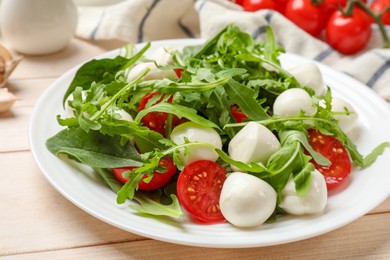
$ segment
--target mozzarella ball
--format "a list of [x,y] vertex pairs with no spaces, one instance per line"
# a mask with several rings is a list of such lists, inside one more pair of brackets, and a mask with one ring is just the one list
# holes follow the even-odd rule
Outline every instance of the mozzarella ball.
[[[198,142],[211,144],[213,147],[217,148],[222,149],[222,141],[220,136],[216,130],[212,128],[203,126],[192,122],[186,122],[179,125],[173,129],[170,138],[176,145],[184,144],[186,138],[191,142]],[[187,165],[192,162],[199,160],[205,160],[216,161],[219,157],[218,153],[215,150],[208,147],[198,145],[196,146],[192,146],[185,149],[180,149],[180,156],[184,164]]]
[[[254,162],[257,163],[261,163],[265,165],[270,156],[278,150],[279,150],[281,146],[279,141],[273,133],[269,129],[262,125],[253,121],[246,124],[231,140],[228,147],[229,156],[234,160],[239,161],[246,163]],[[231,166],[232,170],[238,171],[237,167]]]
[[130,82],[134,80],[144,73],[149,68],[149,72],[141,79],[145,80],[154,80],[163,79],[165,78],[172,79],[176,78],[176,73],[172,70],[162,70],[157,67],[154,62],[146,62],[144,63],[140,63],[134,66],[130,71],[127,77],[127,81]]
[[131,115],[124,110],[122,109],[116,109],[113,111],[119,118],[119,119],[127,121],[134,121]]
[[227,178],[223,185],[219,201],[221,212],[228,222],[238,227],[255,227],[264,223],[272,214],[276,206],[277,195],[274,189],[266,182],[252,175],[240,172],[232,172]]
[[347,111],[351,112],[348,114],[343,114],[335,115],[335,119],[339,120],[339,125],[341,129],[345,134],[349,135],[353,132],[352,131],[356,129],[358,120],[358,116],[356,112],[352,106],[347,102],[339,98],[337,98],[333,97],[332,102],[332,111],[335,112],[340,112],[345,113],[347,109]]
[[163,47],[159,47],[157,48],[146,57],[148,58],[155,61],[157,64],[162,65],[166,65],[173,64],[172,54],[178,50],[174,47],[169,46],[165,46]]
[[294,116],[298,115],[302,111],[304,111],[305,115],[309,116],[315,114],[315,108],[312,103],[312,99],[310,95],[304,90],[299,88],[291,88],[293,89],[288,89],[281,93],[276,99],[273,106],[273,110],[274,114],[281,116]]
[[317,65],[313,62],[309,62],[302,65],[297,66],[289,69],[288,70],[302,86],[308,87],[314,90],[316,96],[321,96],[325,94],[327,89],[326,85],[324,82],[322,74]]
[[282,200],[279,206],[285,211],[290,214],[296,215],[315,214],[322,212],[325,208],[327,201],[327,189],[325,179],[323,175],[319,171],[315,170],[311,174],[311,178],[312,178],[309,191],[305,196],[301,197],[296,194],[295,184],[293,178],[290,179],[284,188],[282,192]]

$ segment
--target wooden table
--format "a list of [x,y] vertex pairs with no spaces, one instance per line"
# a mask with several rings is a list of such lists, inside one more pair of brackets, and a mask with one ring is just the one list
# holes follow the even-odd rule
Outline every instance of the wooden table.
[[390,259],[390,197],[374,210],[354,222],[335,231],[307,240],[277,246],[245,249],[215,249],[184,246],[157,241],[120,230],[95,218],[81,210],[58,193],[47,181],[35,163],[29,148],[28,131],[29,122],[33,107],[41,95],[55,79],[72,67],[90,58],[122,45],[120,42],[88,42],[77,39],[73,39],[70,45],[61,52],[46,56],[26,56],[13,74],[7,86],[17,97],[17,101],[9,112],[0,115],[0,256],[9,259],[61,259],[65,258],[84,259],[197,259],[271,259],[327,259],[331,258],[350,259]]

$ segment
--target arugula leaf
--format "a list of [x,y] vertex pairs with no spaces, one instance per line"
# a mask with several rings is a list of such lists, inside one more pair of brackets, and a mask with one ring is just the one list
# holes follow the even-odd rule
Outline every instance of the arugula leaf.
[[279,134],[280,139],[282,143],[292,143],[296,141],[300,142],[303,146],[317,163],[324,166],[328,166],[332,163],[331,162],[321,154],[313,149],[309,143],[305,134],[302,132],[294,130],[291,130],[287,131],[280,131]]
[[232,79],[231,78],[225,86],[226,91],[229,96],[240,108],[243,112],[253,120],[264,120],[269,118],[269,117],[263,107],[258,103],[254,97],[254,92],[250,89]]
[[142,192],[137,192],[135,196],[134,195],[134,200],[140,204],[138,205],[129,205],[129,207],[135,210],[140,213],[149,215],[162,216],[166,216],[175,218],[179,218],[185,215],[184,214],[181,209],[179,202],[177,198],[174,194],[171,194],[170,197],[172,199],[172,203],[168,205],[163,204],[159,201],[161,196],[161,190],[150,193]]
[[218,125],[217,125],[201,116],[197,115],[197,111],[194,109],[188,107],[175,104],[167,103],[159,103],[155,105],[143,110],[138,113],[136,119],[135,117],[135,121],[140,122],[142,118],[143,117],[147,114],[151,112],[164,112],[173,114],[179,117],[179,118],[184,117],[195,123],[209,127],[215,128],[219,129]]

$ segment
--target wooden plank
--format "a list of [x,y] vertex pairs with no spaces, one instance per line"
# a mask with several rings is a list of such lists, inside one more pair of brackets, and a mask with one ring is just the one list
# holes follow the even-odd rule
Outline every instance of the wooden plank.
[[25,150],[29,149],[28,131],[31,115],[33,111],[33,107],[46,88],[55,80],[53,79],[37,79],[33,80],[13,80],[6,86],[17,98],[17,100],[9,111],[0,114],[0,152],[15,151]]
[[213,259],[303,259],[390,259],[390,252],[388,249],[390,246],[390,214],[373,215],[366,216],[355,222],[335,231],[314,238],[292,243],[282,245],[258,248],[238,249],[220,249],[204,248],[176,245],[168,243],[151,240],[147,240],[115,243],[93,246],[24,254],[11,256],[6,259],[66,259],[70,258],[99,260],[100,259],[180,259],[184,260],[208,258],[208,260]]
[[137,240],[142,238],[131,233],[126,232],[105,223],[86,213],[74,205],[57,192],[47,181],[36,166],[30,152],[17,152],[13,153],[0,154],[0,172],[3,176],[0,187],[0,255],[17,254],[34,251],[41,251],[120,242]]
[[[172,252],[179,253],[190,252],[192,256],[201,255],[205,251],[190,247],[176,246],[170,244],[154,241],[126,232],[111,226],[91,216],[72,204],[61,195],[48,183],[35,164],[30,152],[16,152],[12,153],[1,154],[0,173],[7,175],[0,183],[0,242],[0,256],[25,254],[31,258],[50,258],[54,254],[59,257],[65,257],[73,254],[78,255],[100,254],[107,257],[114,252],[128,254],[138,257],[156,257],[160,255],[168,258]],[[321,249],[318,244],[334,252],[333,246],[338,248],[342,247],[350,253],[363,256],[366,248],[363,244],[365,240],[375,252],[367,252],[376,254],[386,253],[385,246],[390,246],[390,215],[389,211],[390,199],[379,207],[389,213],[381,213],[378,209],[375,214],[366,216],[351,224],[334,232],[302,242],[259,250],[276,257],[279,251],[288,250],[299,257],[302,253],[296,248],[313,248],[313,256],[319,253]],[[222,256],[227,253],[223,250],[209,250],[210,254]],[[250,256],[261,255],[258,251],[253,249],[248,251]],[[232,256],[241,254],[239,250],[232,250]],[[148,248],[158,248],[158,252],[149,252]],[[358,247],[358,252],[353,252],[354,246]],[[49,251],[45,253],[35,253],[33,252]],[[290,253],[282,253],[284,257]],[[274,250],[279,247],[284,250]],[[74,248],[72,251],[64,249]],[[135,243],[132,241],[144,241]]]

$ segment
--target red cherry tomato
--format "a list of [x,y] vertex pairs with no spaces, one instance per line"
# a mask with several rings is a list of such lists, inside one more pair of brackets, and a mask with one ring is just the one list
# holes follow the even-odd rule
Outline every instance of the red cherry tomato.
[[243,113],[240,108],[236,105],[231,105],[230,108],[230,112],[235,119],[238,123],[241,123],[243,120],[248,118],[248,116]]
[[286,5],[284,13],[285,17],[294,23],[299,27],[316,38],[319,35],[323,29],[325,25],[325,21],[326,17],[324,11],[320,8],[322,7],[312,4],[311,0],[289,0]]
[[242,5],[244,1],[245,0],[229,0],[232,2],[242,6]]
[[347,0],[324,0],[321,5],[322,10],[325,12],[325,20],[327,21],[333,13],[334,11],[338,10],[338,8],[346,6]]
[[371,34],[371,20],[369,15],[360,8],[354,7],[352,16],[345,16],[339,11],[335,11],[329,19],[326,26],[326,40],[328,44],[341,53],[347,55],[356,53],[362,50],[367,44],[370,38]]
[[[166,125],[168,117],[168,113],[162,112],[153,112],[146,114],[141,120],[141,121],[146,127],[159,133],[164,136],[166,136]],[[141,98],[138,110],[141,111],[141,110],[145,109],[146,105],[149,101],[149,100],[160,93],[157,92],[152,92],[148,94],[147,94]],[[177,117],[178,116],[172,115],[172,128],[173,128],[179,124],[185,119],[182,120]],[[164,96],[163,94],[162,96],[155,104],[161,102]],[[173,99],[171,96],[167,101],[171,103]]]
[[[166,171],[162,173],[154,171],[153,176],[149,183],[143,182],[143,181],[138,183],[138,190],[150,191],[159,189],[163,187],[170,182],[171,178],[175,175],[176,171],[176,167],[173,162],[173,160],[169,157],[164,157],[159,161],[159,165],[166,169]],[[127,182],[130,178],[123,177],[123,173],[127,171],[131,171],[135,169],[135,167],[124,167],[120,168],[116,168],[112,169],[114,175],[117,180],[123,184]],[[143,177],[143,179],[147,178],[146,173]]]
[[278,6],[276,2],[273,0],[244,0],[242,4],[244,11],[253,12],[264,9],[268,9],[277,10]]
[[177,77],[180,79],[183,71],[185,70],[181,68],[176,68],[178,69],[174,69],[174,71]]
[[308,129],[309,137],[309,142],[315,151],[319,152],[331,162],[331,166],[323,166],[319,165],[313,160],[311,161],[314,165],[316,169],[324,175],[328,190],[333,188],[337,186],[345,180],[349,175],[351,171],[351,160],[347,151],[340,141],[336,138],[332,136],[325,135],[313,129]]
[[376,13],[380,13],[386,9],[386,7],[388,11],[387,11],[383,14],[381,19],[382,19],[383,24],[388,25],[390,25],[390,0],[374,0],[370,5],[370,9]]
[[219,203],[220,195],[223,184],[226,179],[227,170],[213,161],[203,160],[199,160],[187,165],[180,174],[177,183],[177,195],[180,203],[187,212],[197,221],[207,223],[217,223],[225,221],[225,219],[220,210]]

